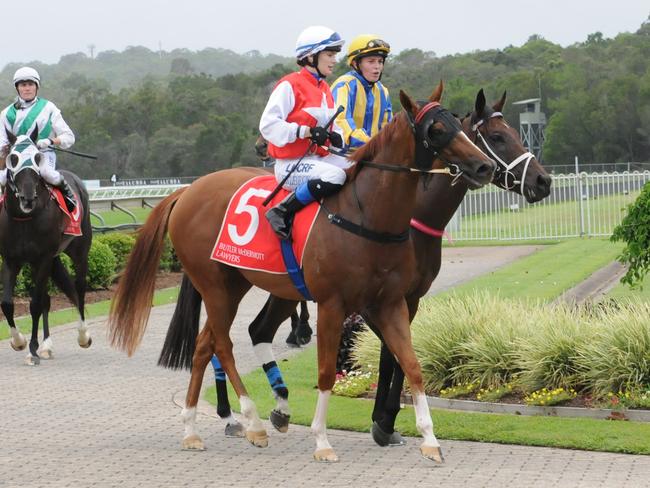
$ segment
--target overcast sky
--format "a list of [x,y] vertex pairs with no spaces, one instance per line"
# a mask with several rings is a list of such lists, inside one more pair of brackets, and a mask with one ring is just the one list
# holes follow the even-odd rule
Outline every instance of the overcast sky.
[[599,31],[607,37],[637,30],[650,13],[650,4],[645,0],[463,0],[439,1],[387,0],[344,1],[258,0],[113,0],[107,1],[53,0],[11,0],[4,8],[0,54],[0,68],[11,62],[43,61],[50,63],[57,62],[62,55],[88,50],[90,43],[95,45],[95,51],[120,50],[132,45],[142,45],[153,50],[183,48],[198,50],[208,47],[228,48],[240,53],[255,49],[263,53],[292,54],[297,35],[306,26],[315,24],[326,25],[338,31],[347,41],[359,33],[376,33],[389,42],[395,51],[415,47],[442,55],[523,44],[531,34],[537,34],[564,46],[585,40],[588,34]]

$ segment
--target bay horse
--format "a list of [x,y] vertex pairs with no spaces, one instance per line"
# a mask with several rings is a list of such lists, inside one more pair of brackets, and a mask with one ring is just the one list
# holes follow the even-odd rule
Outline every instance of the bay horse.
[[[408,240],[408,227],[414,208],[419,174],[445,163],[476,188],[490,182],[496,165],[466,137],[456,119],[436,102],[442,90],[442,84],[422,108],[404,92],[399,92],[403,111],[352,158],[357,163],[349,172],[348,182],[339,193],[321,202],[328,212],[319,212],[303,257],[304,277],[312,296],[318,304],[318,398],[312,428],[316,441],[315,460],[334,463],[338,458],[327,438],[326,417],[332,387],[335,380],[335,365],[343,318],[357,310],[369,310],[376,326],[399,361],[409,381],[414,398],[417,428],[424,438],[420,451],[423,456],[438,463],[443,461],[440,445],[433,432],[433,424],[424,393],[421,370],[410,340],[409,315],[405,297],[415,271],[414,249]],[[213,354],[217,355],[239,399],[243,416],[247,419],[246,438],[259,448],[268,446],[268,436],[235,366],[229,331],[240,301],[253,285],[284,299],[299,301],[302,297],[287,275],[266,273],[237,268],[208,259],[218,234],[230,198],[243,183],[255,176],[268,173],[259,168],[235,168],[210,174],[165,198],[154,208],[140,232],[119,283],[112,305],[108,323],[111,344],[131,355],[142,340],[151,308],[156,271],[167,232],[188,277],[202,298],[207,312],[207,321],[198,336],[189,317],[183,336],[174,344],[166,344],[172,351],[171,366],[177,353],[185,366],[190,360],[182,355],[191,352],[191,377],[182,417],[186,428],[182,446],[186,449],[203,449],[205,445],[195,429],[196,409],[205,369]],[[345,222],[355,231],[348,231],[332,222]]]
[[[0,210],[0,254],[3,258],[1,271],[3,288],[1,307],[9,325],[12,337],[10,344],[14,350],[23,350],[26,345],[26,339],[15,326],[13,294],[18,273],[25,264],[31,266],[34,287],[31,292],[30,311],[32,322],[32,331],[26,363],[30,365],[39,365],[41,356],[47,358],[53,357],[53,346],[49,331],[48,317],[50,301],[47,289],[49,277],[78,309],[80,317],[78,328],[78,344],[83,348],[91,347],[92,339],[86,325],[84,309],[88,258],[92,237],[87,191],[79,178],[70,172],[61,171],[77,196],[83,215],[81,225],[82,236],[72,236],[63,234],[69,218],[61,211],[48,186],[40,176],[39,167],[43,157],[34,143],[38,138],[38,127],[29,136],[8,134],[11,147],[6,159],[7,181],[3,204]],[[60,252],[64,252],[71,258],[75,273],[74,285],[60,257]],[[43,343],[39,349],[38,328],[41,315],[43,316]]]
[[[487,105],[482,88],[477,94],[473,110],[461,120],[464,133],[498,163],[492,183],[499,188],[521,194],[530,204],[539,201],[550,194],[551,178],[534,156],[525,149],[517,131],[508,124],[501,113],[506,101],[506,93],[491,107]],[[429,185],[418,185],[414,218],[411,227],[411,239],[415,248],[417,272],[407,298],[411,320],[415,315],[420,299],[428,290],[440,270],[444,229],[456,211],[469,188],[463,180],[452,186],[447,175],[434,175]],[[372,417],[373,421],[372,436],[379,445],[401,445],[404,441],[394,429],[395,418],[400,408],[400,398],[404,375],[383,341],[376,399]],[[260,357],[265,372],[277,366],[270,345],[279,327],[287,317],[285,312],[296,304],[292,302],[271,296],[250,326],[249,331],[254,350]],[[270,414],[270,422],[280,433],[288,430],[290,415],[288,400],[289,391],[283,379],[275,372],[271,385],[277,404]],[[231,435],[244,431],[231,414],[225,379],[217,382],[217,411],[220,417],[227,420],[226,432]],[[184,314],[191,314],[193,310],[199,310],[201,302],[190,282],[184,282],[176,306],[182,308]],[[180,324],[172,321],[170,331]]]

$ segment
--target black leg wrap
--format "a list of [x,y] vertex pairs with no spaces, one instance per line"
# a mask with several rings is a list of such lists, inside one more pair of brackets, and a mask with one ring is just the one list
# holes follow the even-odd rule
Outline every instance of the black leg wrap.
[[220,418],[228,418],[231,414],[231,409],[227,393],[227,386],[226,381],[222,380],[215,380],[216,385],[217,399],[217,413]]

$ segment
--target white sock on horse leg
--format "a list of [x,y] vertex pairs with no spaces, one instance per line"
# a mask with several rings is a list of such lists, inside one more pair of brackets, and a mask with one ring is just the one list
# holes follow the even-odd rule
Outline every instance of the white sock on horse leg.
[[416,417],[416,426],[421,435],[423,436],[424,440],[422,445],[434,447],[439,447],[440,445],[433,432],[433,424],[429,407],[424,392],[413,393],[413,400]]
[[258,432],[265,430],[262,424],[257,411],[256,407],[254,403],[248,396],[242,396],[239,398],[242,414],[248,420],[247,430]]
[[274,355],[272,349],[272,343],[260,343],[253,346],[253,349],[256,356],[261,365],[269,363],[275,361]]
[[331,446],[328,440],[326,432],[326,423],[329,401],[331,394],[331,390],[325,391],[319,391],[317,404],[313,420],[311,426],[311,430],[316,439],[316,444],[317,450],[326,449],[331,449]]

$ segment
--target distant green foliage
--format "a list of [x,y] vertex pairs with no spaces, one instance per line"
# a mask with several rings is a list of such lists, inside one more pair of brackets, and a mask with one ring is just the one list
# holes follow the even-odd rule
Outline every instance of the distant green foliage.
[[650,268],[650,183],[646,183],[635,201],[628,206],[626,214],[621,222],[614,230],[610,240],[625,242],[626,246],[618,258],[620,262],[629,266],[621,281],[633,287],[641,287],[644,278]]
[[[154,176],[198,176],[218,169],[259,164],[253,149],[260,117],[273,86],[281,76],[297,68],[291,59],[254,52],[239,55],[225,49],[207,49],[197,52],[182,49],[159,53],[143,47],[128,47],[124,52],[104,51],[92,59],[80,52],[63,57],[57,65],[34,64],[43,77],[42,95],[57,102],[77,136],[76,150],[97,154],[102,164],[96,166],[68,155],[60,155],[60,165],[86,178],[108,178],[113,172],[122,178]],[[483,87],[492,101],[507,90],[509,102],[541,96],[548,122],[543,153],[546,164],[567,164],[577,155],[583,163],[606,163],[650,160],[650,22],[644,22],[636,33],[622,33],[610,39],[597,32],[589,35],[585,41],[564,48],[533,34],[524,45],[440,57],[413,47],[389,57],[382,82],[389,88],[395,113],[400,110],[398,92],[402,88],[417,99],[427,98],[439,79],[445,80],[444,104],[461,116],[473,108],[477,91]],[[11,75],[19,64],[8,64],[0,74],[0,102],[9,103],[14,96]],[[516,126],[521,108],[508,103],[503,110],[506,119]],[[335,77],[350,69],[342,59],[336,67]]]

